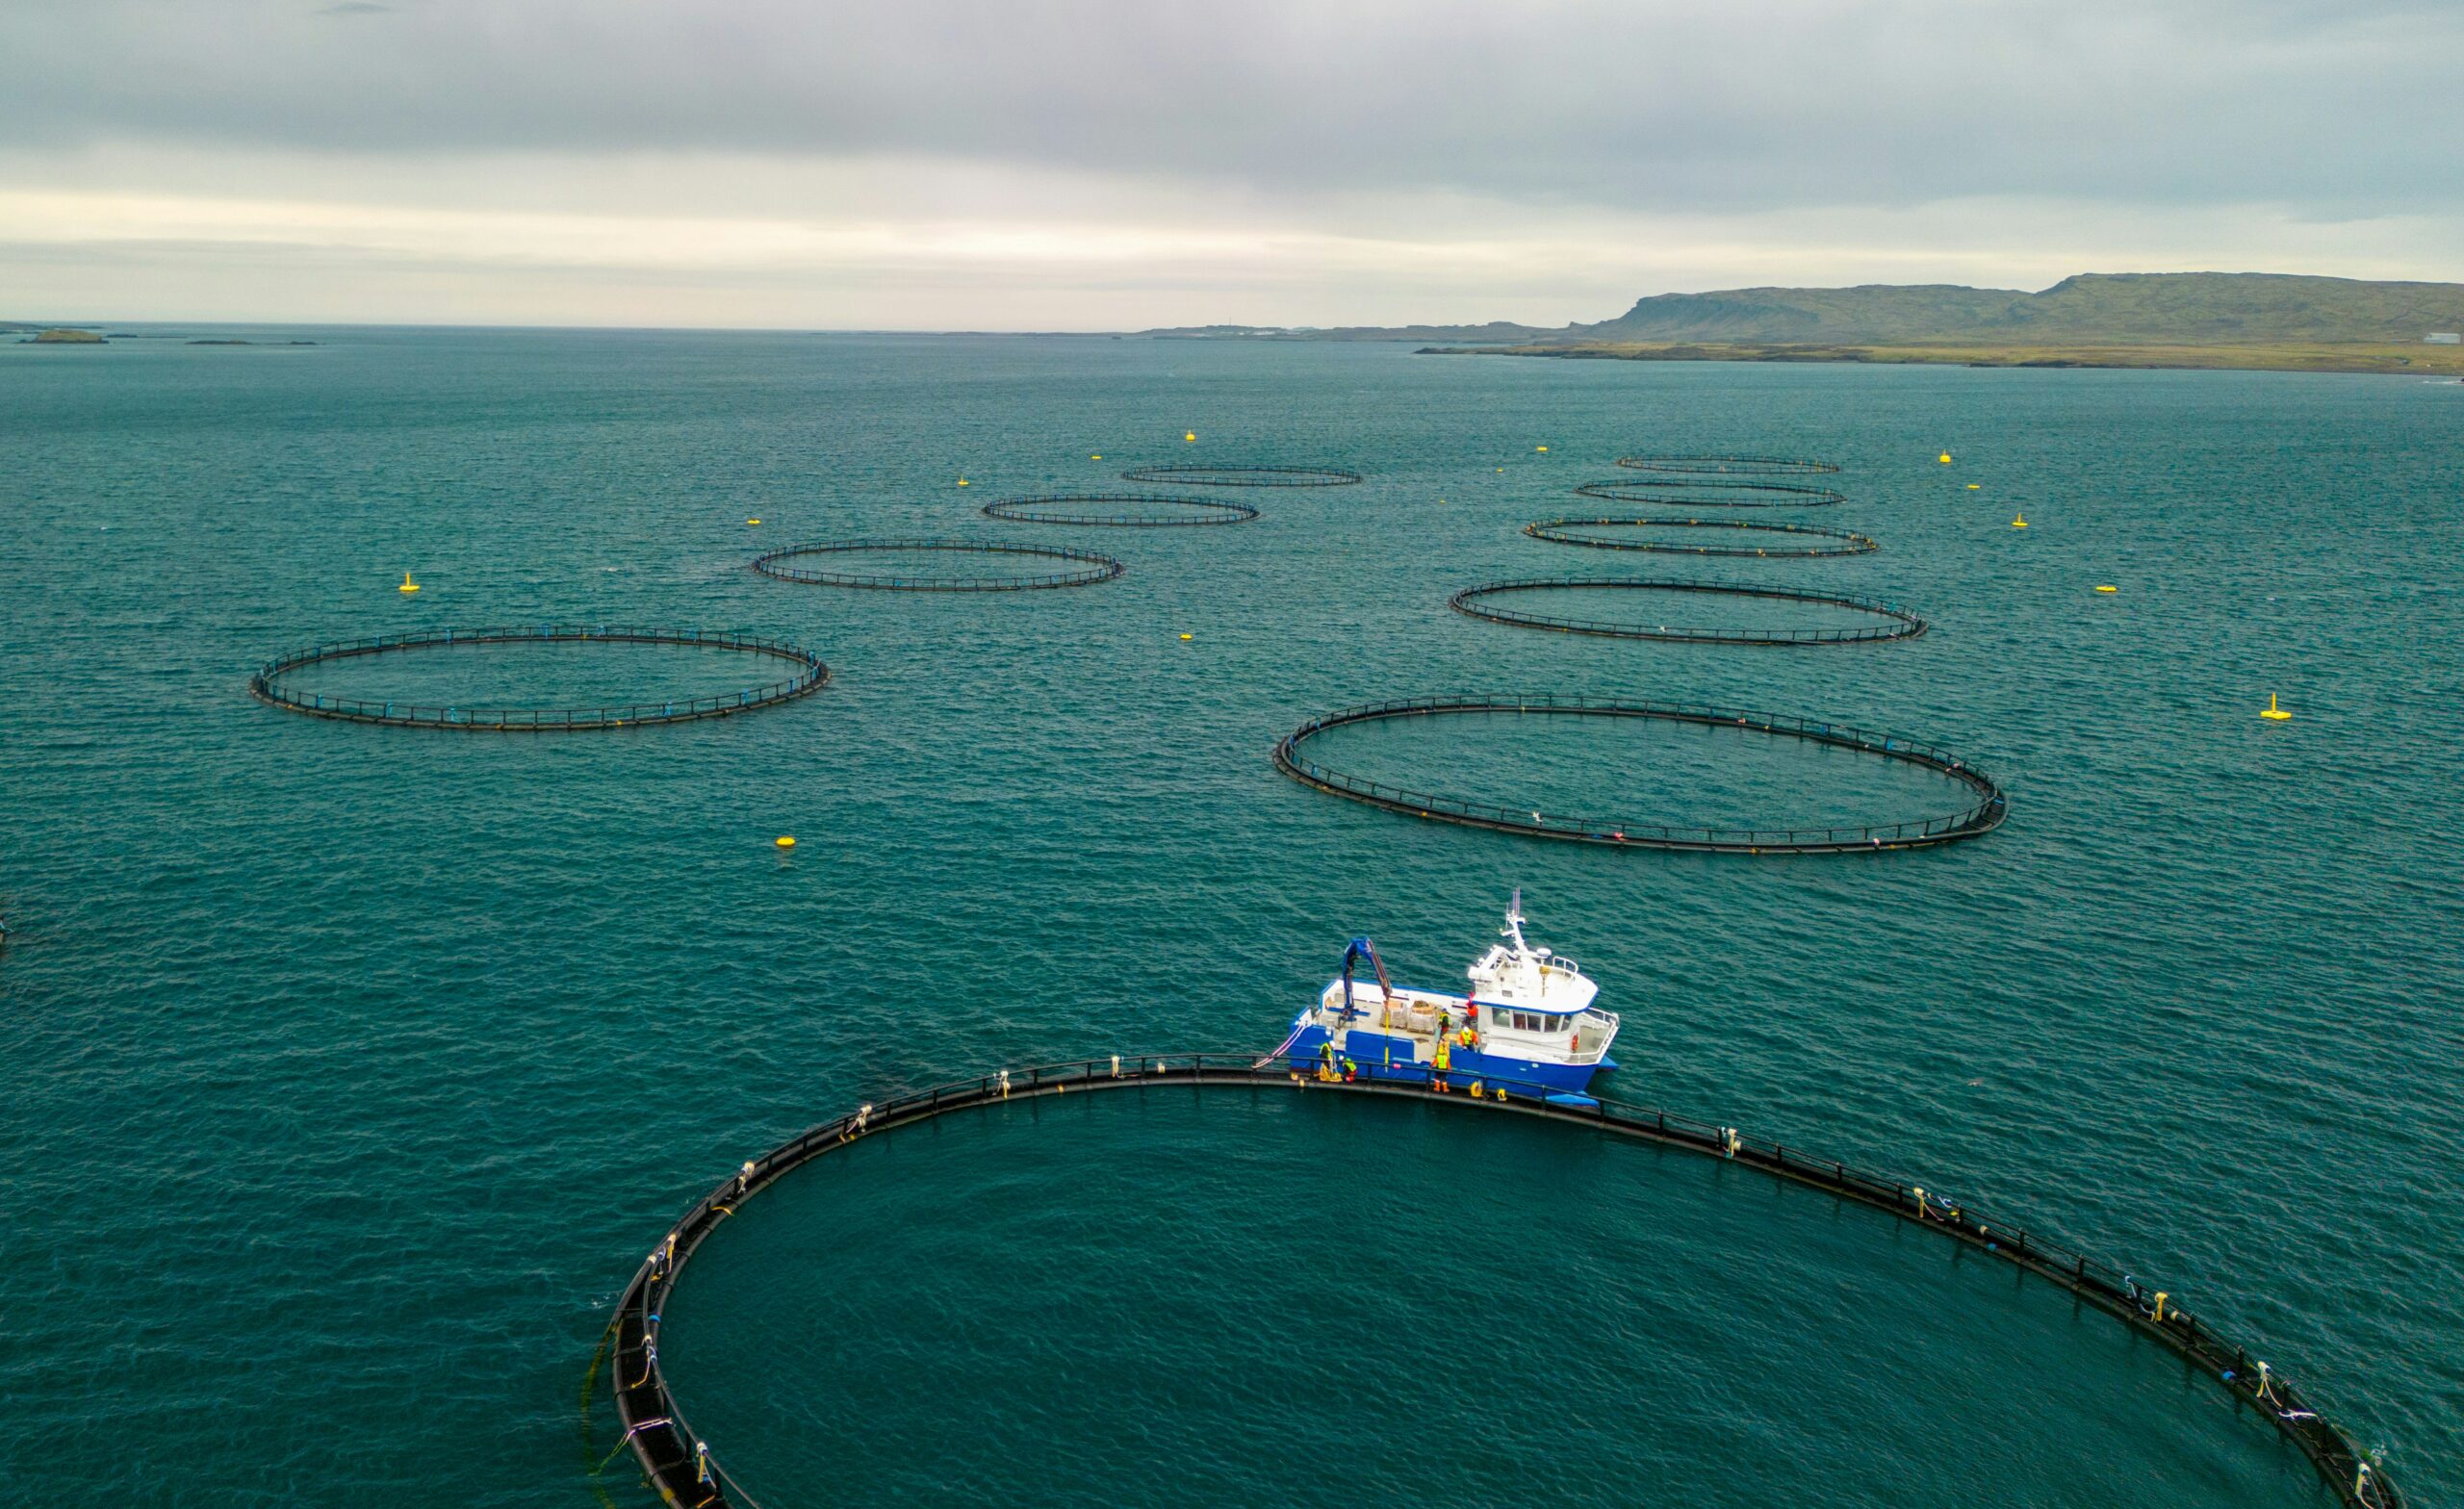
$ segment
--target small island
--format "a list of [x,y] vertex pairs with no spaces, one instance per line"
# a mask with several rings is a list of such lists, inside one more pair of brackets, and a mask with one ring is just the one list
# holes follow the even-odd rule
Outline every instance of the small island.
[[38,331],[23,344],[57,345],[97,345],[106,344],[104,336],[94,330],[67,327],[55,327]]

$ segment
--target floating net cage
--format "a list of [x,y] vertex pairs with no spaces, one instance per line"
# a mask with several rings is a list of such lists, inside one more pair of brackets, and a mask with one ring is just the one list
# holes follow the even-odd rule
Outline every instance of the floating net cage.
[[1584,483],[1574,489],[1579,495],[1604,500],[1686,507],[1744,508],[1749,507],[1800,508],[1835,505],[1846,501],[1846,496],[1835,490],[1810,485],[1765,480],[1692,480],[1675,478],[1667,479],[1608,479]]
[[1271,466],[1213,466],[1188,464],[1134,468],[1120,473],[1125,481],[1219,487],[1322,487],[1359,484],[1365,480],[1361,473],[1341,468]]
[[[818,690],[830,680],[830,670],[813,652],[783,641],[736,633],[624,626],[567,627],[539,626],[428,630],[328,643],[276,657],[250,678],[249,693],[271,705],[315,716],[372,724],[496,731],[572,731],[685,722],[732,715],[780,703]],[[428,705],[404,700],[358,699],[293,691],[282,679],[308,667],[356,658],[458,647],[543,644],[654,644],[740,652],[787,662],[794,674],[758,686],[694,699],[650,701],[612,706],[576,707]]]
[[1804,475],[1838,473],[1839,466],[1814,459],[1728,455],[1650,455],[1619,456],[1616,466],[1641,472],[1701,475]]
[[[1760,524],[1687,517],[1630,518],[1559,518],[1527,524],[1521,532],[1535,539],[1583,548],[1707,556],[1779,558],[1838,557],[1871,552],[1879,549],[1875,539],[1852,532],[1784,524]],[[1569,531],[1604,528],[1623,529],[1663,528],[1722,531],[1720,544],[1683,544],[1667,541],[1605,539]]]
[[[2007,800],[1994,781],[1955,755],[1926,743],[1812,719],[1690,705],[1621,703],[1562,695],[1412,699],[1363,705],[1313,718],[1275,745],[1271,758],[1282,774],[1317,789],[1407,815],[1532,836],[1630,848],[1776,855],[1853,852],[1928,847],[1978,836],[2000,825],[2007,813]],[[1858,753],[1933,771],[1964,787],[1974,800],[1957,812],[1886,824],[1773,829],[1680,827],[1629,818],[1546,813],[1386,784],[1327,767],[1308,754],[1309,742],[1335,729],[1387,721],[1501,714],[1538,719],[1630,719],[1725,729]]]
[[[2155,1285],[2015,1221],[1895,1174],[1867,1170],[1725,1126],[1603,1095],[1400,1065],[1353,1081],[1320,1076],[1315,1059],[1253,1051],[1121,1055],[1000,1070],[892,1095],[835,1116],[747,1162],[693,1203],[660,1238],[628,1283],[581,1386],[586,1446],[601,1471],[629,1450],[645,1479],[665,1502],[707,1509],[758,1503],[691,1421],[659,1358],[660,1325],[678,1282],[703,1242],[734,1213],[792,1171],[859,1140],[962,1112],[1020,1100],[1162,1087],[1378,1096],[1441,1107],[1462,1115],[1517,1115],[1721,1160],[1891,1215],[2071,1295],[2172,1352],[2257,1412],[2311,1461],[2324,1487],[2345,1509],[2406,1509],[2403,1493],[2296,1385]],[[602,1460],[588,1437],[592,1399],[603,1373],[622,1436]]]
[[1103,527],[1183,527],[1230,524],[1256,520],[1260,511],[1249,505],[1223,500],[1142,494],[1089,494],[1044,496],[1009,499],[989,503],[981,510],[987,517],[1022,523]]
[[[1739,584],[1629,578],[1558,578],[1493,582],[1460,591],[1450,600],[1450,608],[1472,617],[1510,626],[1615,638],[1748,646],[1802,646],[1883,642],[1914,638],[1927,630],[1927,621],[1902,607],[1882,601]],[[1853,628],[1770,627],[1697,628],[1679,626],[1626,623],[1537,613],[1500,605],[1499,600],[1520,594],[1557,590],[1689,595],[1810,604],[1868,614],[1880,622]]]
[[[1000,592],[1086,586],[1118,577],[1126,568],[1118,560],[1091,551],[1052,547],[1037,547],[938,539],[877,539],[817,543],[791,547],[757,557],[752,569],[777,578],[803,583],[892,591],[924,592]],[[1067,571],[1008,575],[934,575],[817,569],[788,564],[802,559],[848,559],[869,553],[936,553],[972,560],[995,557],[1068,562]]]

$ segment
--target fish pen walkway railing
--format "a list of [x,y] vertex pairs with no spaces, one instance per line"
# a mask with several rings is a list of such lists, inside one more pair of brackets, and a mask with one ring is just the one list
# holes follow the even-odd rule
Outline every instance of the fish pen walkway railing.
[[658,1363],[658,1325],[677,1279],[697,1248],[743,1202],[796,1167],[859,1138],[957,1111],[1014,1099],[1158,1085],[1222,1086],[1380,1095],[1571,1123],[1728,1160],[1913,1221],[2052,1284],[2168,1346],[2263,1415],[2312,1461],[2326,1487],[2349,1509],[2404,1509],[2402,1494],[2285,1377],[2148,1283],[2038,1234],[1903,1179],[1870,1172],[1722,1126],[1645,1107],[1519,1084],[1473,1084],[1465,1074],[1446,1075],[1449,1093],[1435,1093],[1437,1077],[1348,1081],[1321,1078],[1314,1062],[1248,1052],[1202,1052],[1104,1058],[994,1072],[864,1105],[754,1159],[692,1205],[637,1269],[618,1304],[604,1354],[623,1439],[609,1460],[629,1445],[647,1481],[670,1506],[757,1505],[688,1421]]
[[[1613,703],[1568,696],[1538,695],[1509,698],[1423,698],[1358,706],[1313,718],[1275,745],[1272,758],[1282,773],[1313,788],[1409,815],[1534,836],[1639,848],[1763,854],[1834,853],[1932,846],[1980,835],[1997,827],[2007,815],[2008,802],[1993,780],[1950,753],[1917,741],[1811,719],[1700,706]],[[1763,829],[1679,827],[1597,817],[1556,815],[1388,785],[1324,767],[1302,753],[1306,741],[1332,729],[1390,719],[1468,714],[1554,715],[1651,719],[1795,738],[1928,768],[1964,785],[1978,797],[1974,805],[1949,815],[1877,825]]]
[[[814,653],[785,641],[737,633],[626,626],[534,626],[426,630],[329,643],[280,656],[265,665],[249,679],[249,693],[270,704],[316,716],[372,724],[497,731],[569,731],[663,724],[727,716],[779,703],[818,690],[830,680],[830,668]],[[587,708],[427,705],[404,700],[349,698],[294,691],[280,684],[281,678],[309,666],[364,656],[433,648],[548,643],[654,644],[751,653],[789,661],[799,669],[790,677],[757,687],[691,699],[672,699]]]
[[[1018,591],[1081,587],[1110,580],[1124,574],[1124,563],[1100,553],[1058,547],[1014,545],[946,539],[880,539],[815,543],[790,547],[756,557],[751,569],[765,575],[799,583],[888,591],[966,593]],[[1071,563],[1076,569],[1060,573],[1005,576],[960,575],[934,576],[896,573],[865,573],[818,570],[783,564],[792,559],[830,555],[858,555],[866,553],[949,554],[1058,560]]]
[[[1735,583],[1599,577],[1498,580],[1458,591],[1449,600],[1449,607],[1467,616],[1507,626],[1612,638],[1734,646],[1782,647],[1886,642],[1915,638],[1928,630],[1927,621],[1902,606],[1885,601]],[[1775,627],[1692,627],[1562,616],[1497,606],[1491,600],[1521,593],[1580,591],[1685,594],[1807,604],[1864,614],[1883,622],[1854,628]]]

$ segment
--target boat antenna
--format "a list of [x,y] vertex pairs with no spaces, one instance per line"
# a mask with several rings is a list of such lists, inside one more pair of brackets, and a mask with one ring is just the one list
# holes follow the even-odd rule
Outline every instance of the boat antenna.
[[1519,885],[1513,888],[1512,898],[1505,919],[1507,927],[1502,935],[1512,938],[1518,952],[1524,951],[1527,948],[1521,932],[1521,925],[1526,919],[1521,910],[1521,889]]

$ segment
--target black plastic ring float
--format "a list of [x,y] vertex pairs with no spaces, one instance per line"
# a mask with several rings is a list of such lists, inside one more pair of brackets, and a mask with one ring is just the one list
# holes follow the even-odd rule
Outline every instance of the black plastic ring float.
[[1828,474],[1839,473],[1839,466],[1818,460],[1756,456],[1690,455],[1637,455],[1618,457],[1615,464],[1622,468],[1652,473],[1750,475]]
[[[830,669],[812,652],[783,641],[742,634],[624,626],[569,627],[539,626],[430,630],[335,642],[282,655],[261,667],[249,679],[250,694],[274,706],[315,716],[371,724],[495,731],[572,731],[685,722],[727,716],[775,704],[817,691],[830,680]],[[279,684],[282,678],[308,666],[349,658],[437,648],[542,643],[658,644],[753,653],[788,661],[799,668],[794,676],[762,686],[707,697],[588,708],[431,706],[397,700],[367,700],[296,693]]]
[[[1232,501],[1140,494],[1084,494],[1029,497],[1002,499],[986,505],[981,511],[987,517],[1023,523],[1065,525],[1119,527],[1181,527],[1230,524],[1254,520],[1260,516],[1257,508]],[[1084,505],[1139,504],[1148,511],[1129,513],[1092,513],[1067,510]],[[1195,511],[1177,514],[1152,511],[1162,506]]]
[[[1564,518],[1527,524],[1521,532],[1535,539],[1583,548],[1695,555],[1779,558],[1829,558],[1876,551],[1879,543],[1863,534],[1785,524],[1755,524],[1732,520],[1708,520],[1697,518]],[[1601,539],[1567,533],[1571,528],[1645,527],[1716,529],[1786,536],[1802,540],[1833,540],[1846,543],[1836,546],[1810,545],[1796,549],[1745,546],[1679,545],[1665,542]]]
[[1905,1178],[1867,1170],[1724,1126],[1600,1094],[1563,1095],[1548,1086],[1488,1080],[1485,1094],[1431,1094],[1439,1075],[1431,1068],[1425,1082],[1371,1079],[1320,1081],[1314,1061],[1256,1051],[1146,1053],[1004,1069],[888,1096],[829,1120],[748,1161],[688,1208],[663,1235],[624,1289],[581,1389],[588,1436],[588,1402],[603,1366],[623,1439],[652,1488],[668,1503],[754,1509],[758,1503],[689,1420],[659,1356],[658,1334],[680,1276],[699,1248],[730,1215],[791,1172],[860,1140],[957,1113],[1048,1097],[1167,1087],[1372,1096],[1447,1107],[1451,1113],[1532,1118],[1721,1160],[1894,1217],[1956,1242],[1969,1255],[2008,1263],[2016,1277],[2039,1279],[2178,1355],[2263,1415],[2278,1433],[2303,1452],[2343,1509],[2405,1509],[2405,1497],[2289,1379],[2253,1363],[2246,1348],[2194,1314],[2167,1304],[2169,1295],[2120,1268]]
[[[2007,813],[2007,800],[1991,779],[1945,752],[1921,742],[1810,719],[1699,706],[1620,703],[1546,695],[1415,699],[1357,706],[1312,719],[1275,745],[1271,758],[1281,773],[1316,789],[1408,815],[1533,836],[1630,848],[1761,854],[1840,853],[1933,846],[1980,835],[2000,825]],[[1389,720],[1499,714],[1523,716],[1656,720],[1804,740],[1823,747],[1844,749],[1934,771],[1968,787],[1978,800],[1959,813],[1889,824],[1795,829],[1707,829],[1577,815],[1558,816],[1390,786],[1329,769],[1305,756],[1306,742],[1333,729]]]
[[[1509,626],[1614,638],[1747,646],[1800,646],[1884,642],[1914,638],[1926,632],[1927,621],[1901,607],[1886,602],[1761,586],[1673,580],[1623,578],[1562,578],[1498,581],[1462,590],[1450,599],[1450,607],[1468,616]],[[1809,603],[1861,612],[1886,621],[1871,627],[1856,628],[1696,628],[1630,624],[1529,613],[1493,606],[1484,601],[1518,593],[1560,589],[1691,594]]]
[[1354,485],[1366,480],[1361,473],[1338,468],[1271,466],[1212,466],[1187,464],[1134,468],[1120,473],[1123,480],[1186,485],[1227,487],[1318,487]]
[[[1758,480],[1676,480],[1610,479],[1583,483],[1574,490],[1579,495],[1606,500],[1689,507],[1766,507],[1798,508],[1835,505],[1846,501],[1846,496],[1835,490],[1802,484]],[[1691,496],[1705,493],[1716,494],[1712,497]]]
[[[759,556],[751,564],[756,571],[780,579],[803,583],[893,591],[925,592],[996,592],[1086,586],[1120,576],[1126,568],[1116,559],[1079,550],[937,539],[873,539],[817,543],[791,547]],[[996,577],[962,576],[937,577],[815,571],[781,564],[793,558],[888,551],[928,552],[1052,559],[1078,563],[1080,570],[1041,575]]]

